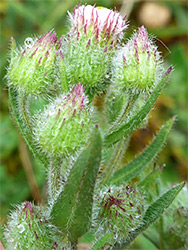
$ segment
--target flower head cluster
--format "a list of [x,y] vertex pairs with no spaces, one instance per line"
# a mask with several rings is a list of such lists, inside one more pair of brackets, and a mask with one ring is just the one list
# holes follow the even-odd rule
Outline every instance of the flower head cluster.
[[114,232],[115,234],[114,239],[119,238],[123,238],[127,236],[130,230],[133,230],[141,221],[143,217],[144,211],[144,200],[141,192],[140,192],[134,188],[128,185],[122,187],[112,186],[102,189],[98,195],[96,195],[96,210],[99,210],[96,214],[96,222],[98,225],[98,229],[97,236],[101,233],[108,232]]
[[53,244],[52,240],[51,233],[52,228],[50,228],[49,223],[46,218],[41,212],[39,207],[34,206],[31,202],[24,202],[12,213],[8,225],[6,237],[7,239],[7,250],[11,250],[16,249],[14,250],[32,249],[30,250],[40,249],[42,250],[51,249]]
[[55,72],[54,67],[56,55],[56,49],[57,37],[54,31],[52,30],[40,38],[35,40],[31,38],[26,38],[24,48],[21,48],[19,52],[15,51],[13,54],[13,58],[11,58],[11,62],[9,68],[8,76],[10,83],[14,85],[18,89],[24,90],[28,94],[40,94],[52,85],[55,79]]
[[154,44],[152,40],[148,38],[146,29],[142,26],[132,37],[125,46],[121,48],[118,55],[114,60],[114,81],[118,83],[119,87],[123,89],[123,90],[135,88],[142,91],[148,90],[153,86],[161,79],[163,71],[161,65],[161,58],[156,46]]
[[62,155],[66,156],[78,149],[87,143],[87,136],[90,129],[91,120],[89,111],[86,107],[87,102],[82,85],[80,83],[73,87],[69,95],[63,95],[56,99],[54,103],[48,105],[46,109],[43,113],[39,112],[37,119],[35,132],[38,143],[41,148],[48,153],[55,155]]

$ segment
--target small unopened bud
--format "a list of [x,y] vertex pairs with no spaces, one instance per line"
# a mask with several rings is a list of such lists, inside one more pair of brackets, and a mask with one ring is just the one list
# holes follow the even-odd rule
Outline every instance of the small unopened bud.
[[41,149],[45,151],[50,154],[57,156],[57,155],[66,156],[73,153],[87,143],[88,132],[89,132],[91,123],[90,114],[86,106],[87,102],[82,85],[80,83],[73,87],[69,94],[65,96],[63,95],[56,99],[55,102],[47,106],[46,110],[37,117],[37,120],[35,132],[36,139]]
[[46,91],[53,83],[55,79],[55,62],[56,46],[57,38],[55,33],[53,30],[38,39],[34,40],[31,38],[27,38],[25,41],[25,45],[18,51],[12,53],[10,64],[8,71],[9,84],[12,84],[18,89],[24,90],[27,94],[31,94],[38,95]]
[[114,60],[114,73],[115,77],[114,80],[119,86],[121,88],[125,91],[127,89],[137,89],[141,91],[146,91],[152,88],[156,84],[160,81],[164,72],[163,68],[161,64],[161,58],[160,54],[157,50],[157,48],[154,44],[152,40],[148,38],[147,31],[143,25],[132,37],[124,47],[119,51],[118,56]]
[[31,249],[42,249],[40,250],[52,249],[53,243],[51,235],[52,226],[51,228],[46,218],[42,213],[39,207],[35,206],[29,202],[25,202],[18,206],[17,208],[11,215],[6,230],[7,250],[11,250],[16,249],[16,250]]
[[98,211],[96,214],[96,223],[99,223],[99,229],[97,233],[98,234],[109,232],[116,232],[117,234],[115,238],[117,240],[127,236],[130,230],[132,230],[137,227],[139,223],[141,223],[144,213],[144,203],[143,194],[136,190],[132,187],[127,186],[121,187],[114,186],[110,186],[101,190],[99,194],[96,195],[96,208]]

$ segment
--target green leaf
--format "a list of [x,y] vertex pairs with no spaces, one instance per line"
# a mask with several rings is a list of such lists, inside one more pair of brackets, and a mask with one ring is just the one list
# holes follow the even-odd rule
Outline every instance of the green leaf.
[[60,194],[57,200],[53,206],[51,213],[52,219],[55,225],[59,227],[62,232],[69,237],[70,241],[74,243],[80,237],[87,232],[91,224],[92,209],[93,201],[93,195],[95,184],[96,179],[101,159],[102,142],[100,134],[98,128],[95,128],[93,133],[92,133],[90,145],[84,150],[82,152],[77,160],[73,166],[64,189]]
[[170,67],[164,76],[155,89],[139,112],[131,118],[128,122],[121,126],[117,129],[111,133],[105,136],[104,143],[104,145],[108,147],[108,146],[112,145],[122,139],[122,137],[125,137],[132,133],[135,129],[137,129],[144,119],[145,119],[149,112],[152,108],[156,101],[159,95],[162,90],[166,85],[169,73],[171,72],[172,68],[173,67]]
[[164,165],[162,165],[162,166],[152,172],[147,176],[146,176],[144,180],[138,184],[138,187],[142,189],[146,190],[154,183],[161,173],[164,167]]
[[175,118],[173,118],[166,122],[166,123],[161,129],[157,136],[151,144],[147,147],[145,151],[127,165],[123,167],[115,173],[109,181],[109,183],[117,185],[124,183],[129,181],[135,177],[150,164],[159,152],[165,141],[173,123],[174,119]]
[[101,250],[103,248],[106,243],[108,243],[108,242],[114,235],[114,233],[109,233],[103,236],[95,243],[91,249],[92,250]]
[[128,237],[124,239],[123,239],[121,243],[117,243],[111,248],[114,250],[118,249],[119,250],[123,249],[121,250],[127,249],[127,248],[134,239],[141,233],[145,230],[160,217],[165,210],[166,209],[167,209],[176,197],[183,187],[184,187],[185,183],[182,183],[178,185],[174,187],[173,187],[156,200],[151,206],[147,209],[142,222],[134,231],[130,232]]
[[161,214],[162,216],[162,214],[166,208],[170,207],[169,206],[183,187],[184,187],[185,183],[182,183],[178,185],[174,187],[173,187],[164,194],[153,203],[147,210],[145,214],[143,220],[143,224],[140,226],[145,230],[146,226],[147,227],[157,219],[158,219]]

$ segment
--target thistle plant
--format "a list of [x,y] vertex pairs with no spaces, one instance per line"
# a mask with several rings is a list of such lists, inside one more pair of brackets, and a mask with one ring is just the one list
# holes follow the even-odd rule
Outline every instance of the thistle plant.
[[[128,21],[116,11],[88,5],[84,6],[76,6],[72,14],[68,12],[70,25],[68,33],[58,39],[54,30],[38,38],[27,38],[22,47],[17,47],[16,42],[12,39],[9,67],[7,73],[11,112],[29,148],[46,170],[48,187],[48,203],[37,206],[27,201],[17,206],[11,214],[5,229],[4,242],[8,249],[50,249],[76,249],[83,236],[92,235],[94,240],[90,249],[99,250],[104,248],[111,249],[127,249],[137,236],[141,234],[163,214],[181,190],[185,184],[181,183],[173,186],[168,190],[155,195],[153,189],[157,188],[158,183],[163,167],[151,167],[153,162],[163,146],[174,121],[174,117],[166,122],[148,147],[125,166],[123,162],[132,132],[147,124],[147,117],[161,92],[167,85],[172,66],[166,69],[162,57],[155,44],[154,40],[148,33],[144,26],[138,28],[127,42],[122,42],[122,38],[127,35]],[[179,220],[178,215],[185,212],[181,208],[174,215]],[[38,103],[38,109],[33,106],[33,102]]]

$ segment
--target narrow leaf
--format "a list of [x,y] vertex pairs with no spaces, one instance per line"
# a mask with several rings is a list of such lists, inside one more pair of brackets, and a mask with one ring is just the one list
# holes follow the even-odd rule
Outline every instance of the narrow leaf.
[[161,173],[165,165],[162,165],[162,166],[158,168],[152,172],[147,176],[145,177],[143,181],[138,184],[138,187],[142,189],[146,190],[154,183]]
[[158,219],[161,214],[162,216],[162,214],[166,208],[170,207],[169,206],[183,187],[184,187],[185,183],[182,183],[178,185],[174,187],[173,187],[164,194],[153,203],[147,210],[144,216],[143,221],[141,228],[143,228],[147,227],[157,219]]
[[114,233],[109,233],[103,236],[95,243],[91,249],[92,250],[101,250],[104,246],[104,245],[108,243],[108,242],[114,235]]
[[64,234],[68,234],[69,238],[72,242],[76,242],[77,239],[87,232],[91,224],[92,209],[93,201],[93,195],[95,183],[101,159],[102,140],[99,132],[98,128],[95,128],[93,133],[92,133],[90,145],[84,150],[82,152],[72,168],[68,179],[64,189],[60,194],[57,200],[53,206],[51,213],[52,219],[55,225],[59,227]]
[[111,133],[105,136],[104,145],[108,147],[109,146],[117,142],[123,138],[121,137],[125,137],[130,134],[136,129],[137,129],[152,108],[156,101],[159,95],[162,90],[166,85],[169,73],[171,72],[172,68],[171,66],[167,71],[166,73],[153,92],[149,97],[144,105],[138,113],[131,118],[128,122],[121,126],[117,129]]
[[173,187],[156,200],[147,210],[145,214],[142,222],[139,227],[137,227],[134,231],[130,232],[128,237],[124,239],[123,238],[121,243],[117,243],[110,249],[117,250],[115,249],[122,250],[127,249],[128,247],[135,238],[141,233],[145,230],[160,217],[165,210],[166,209],[167,209],[176,197],[183,187],[184,187],[185,183],[183,183]]
[[115,173],[109,181],[109,183],[117,185],[124,183],[129,181],[135,177],[150,164],[159,152],[165,141],[173,123],[174,119],[175,118],[173,118],[166,122],[166,123],[161,129],[157,136],[154,140],[146,149],[146,150],[135,159],[125,166],[116,172]]

